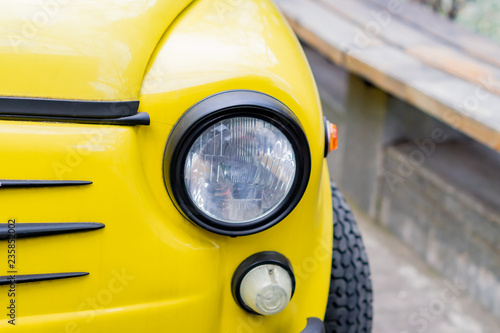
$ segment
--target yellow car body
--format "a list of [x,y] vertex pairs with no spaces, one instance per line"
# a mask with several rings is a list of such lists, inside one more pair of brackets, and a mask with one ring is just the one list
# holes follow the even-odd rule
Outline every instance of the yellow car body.
[[[0,179],[19,180],[85,180],[93,182],[89,186],[0,189],[0,223],[29,223],[92,222],[103,223],[105,228],[90,232],[17,239],[15,273],[22,275],[67,272],[89,272],[85,277],[17,284],[14,297],[9,297],[9,285],[0,286],[0,332],[104,332],[301,332],[308,317],[324,317],[330,280],[332,236],[332,210],[328,170],[324,156],[325,138],[322,112],[312,75],[299,43],[271,0],[253,0],[73,1],[2,1],[0,36],[1,96],[15,98],[33,98],[94,101],[140,101],[139,111],[150,115],[150,126],[121,126],[106,124],[84,124],[46,120],[0,118]],[[192,105],[211,95],[228,90],[252,90],[270,95],[288,106],[300,121],[308,140],[311,154],[310,180],[302,198],[293,211],[277,225],[253,235],[230,237],[210,232],[188,221],[176,208],[165,188],[163,169],[165,146],[174,125]],[[297,283],[294,296],[284,312],[271,316],[258,316],[246,313],[235,301],[231,293],[231,281],[234,271],[244,259],[259,251],[277,251],[290,259]],[[8,242],[0,239],[1,275],[11,274],[7,264]],[[15,298],[14,323],[7,308]]]

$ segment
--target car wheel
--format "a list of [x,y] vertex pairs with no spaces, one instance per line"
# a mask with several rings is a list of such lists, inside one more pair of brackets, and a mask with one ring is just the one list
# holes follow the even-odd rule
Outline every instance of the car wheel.
[[326,333],[363,332],[371,332],[373,313],[372,304],[373,296],[368,259],[359,229],[349,206],[336,185],[332,182],[333,223],[334,227],[333,254],[329,298],[324,321]]

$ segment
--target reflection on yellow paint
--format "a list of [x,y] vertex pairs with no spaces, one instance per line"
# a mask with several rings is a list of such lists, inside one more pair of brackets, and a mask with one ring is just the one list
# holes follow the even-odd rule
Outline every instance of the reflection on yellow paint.
[[[276,45],[271,44],[276,37],[270,34],[274,28],[280,27],[280,21],[276,18],[265,14],[269,11],[264,4],[253,1],[218,1],[212,2],[206,1],[199,4],[198,15],[186,16],[171,28],[176,32],[166,36],[165,43],[159,50],[154,63],[146,76],[144,85],[141,92],[143,94],[172,91],[205,84],[209,82],[225,80],[246,75],[274,76],[273,67],[279,64],[273,48],[279,47],[280,41],[276,39]],[[240,28],[234,30],[234,24]],[[240,4],[233,7],[233,2]]]
[[110,1],[92,0],[0,0],[0,66],[2,73],[0,84],[0,95],[9,96],[99,100],[137,100],[145,68],[160,38],[173,20],[192,0],[141,0],[114,0]]

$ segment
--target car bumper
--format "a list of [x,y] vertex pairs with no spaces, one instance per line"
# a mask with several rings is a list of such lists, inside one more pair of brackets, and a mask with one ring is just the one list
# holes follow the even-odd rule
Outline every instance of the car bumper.
[[301,333],[325,333],[325,329],[324,326],[323,321],[318,318],[317,318],[312,317],[307,319],[307,325],[304,330],[301,331]]

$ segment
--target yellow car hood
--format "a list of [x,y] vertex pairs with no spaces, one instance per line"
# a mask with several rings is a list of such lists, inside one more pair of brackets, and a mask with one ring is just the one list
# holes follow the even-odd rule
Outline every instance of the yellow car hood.
[[156,46],[164,32],[179,14],[192,0],[15,0],[0,0],[0,96],[53,98],[65,99],[115,101],[124,100],[137,100],[147,64]]

